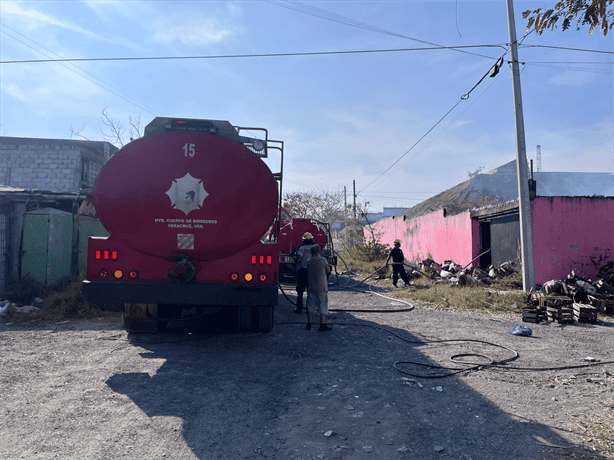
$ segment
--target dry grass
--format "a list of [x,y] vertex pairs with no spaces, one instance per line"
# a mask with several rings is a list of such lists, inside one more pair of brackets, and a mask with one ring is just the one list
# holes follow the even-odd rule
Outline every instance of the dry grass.
[[600,402],[603,410],[593,411],[589,414],[583,415],[577,423],[581,431],[584,432],[584,436],[587,441],[590,440],[605,458],[614,459],[614,400]]
[[82,292],[83,276],[73,276],[61,280],[53,286],[46,287],[28,278],[11,285],[3,295],[3,300],[8,300],[19,305],[32,305],[34,298],[39,297],[44,299],[43,306],[38,310],[29,313],[13,312],[10,317],[6,318],[6,322],[21,323],[26,323],[51,320],[74,319],[95,318],[111,314],[100,310],[98,305],[85,301]]
[[[424,276],[418,279],[412,280],[411,289],[402,288],[394,289],[390,278],[383,280],[376,281],[371,277],[368,282],[381,288],[390,289],[389,296],[396,298],[414,300],[418,302],[442,309],[447,309],[458,311],[474,312],[486,315],[521,315],[523,307],[527,305],[528,296],[522,289],[522,276],[520,272],[493,281],[491,285],[479,284],[473,287],[465,286],[451,286],[447,284],[437,284],[431,285],[431,280]],[[358,280],[370,275],[375,267],[371,267],[369,273],[363,272],[357,276]]]

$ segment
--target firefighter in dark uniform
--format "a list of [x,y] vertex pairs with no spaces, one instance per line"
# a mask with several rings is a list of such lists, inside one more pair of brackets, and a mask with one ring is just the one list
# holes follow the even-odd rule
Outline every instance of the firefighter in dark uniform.
[[409,280],[404,268],[404,256],[403,252],[400,248],[402,242],[398,239],[394,239],[394,247],[391,251],[386,261],[386,268],[389,264],[390,259],[392,259],[393,277],[393,285],[398,288],[397,284],[399,275],[404,282],[406,286],[409,286]]

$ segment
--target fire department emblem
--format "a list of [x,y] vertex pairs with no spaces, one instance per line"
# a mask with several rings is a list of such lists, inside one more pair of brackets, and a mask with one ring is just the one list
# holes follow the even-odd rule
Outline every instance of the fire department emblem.
[[187,215],[192,211],[201,208],[205,198],[209,195],[205,190],[203,186],[202,181],[193,177],[187,172],[183,178],[173,180],[170,188],[166,193],[170,198],[173,209],[178,209],[182,211]]

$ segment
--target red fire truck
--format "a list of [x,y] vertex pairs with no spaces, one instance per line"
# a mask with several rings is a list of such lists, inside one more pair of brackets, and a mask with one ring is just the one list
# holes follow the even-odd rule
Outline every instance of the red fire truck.
[[[96,210],[102,223],[110,233],[109,237],[91,237],[88,242],[87,278],[82,291],[89,302],[124,305],[124,327],[130,331],[162,329],[171,318],[182,317],[182,313],[232,312],[241,330],[271,331],[273,324],[273,312],[278,300],[279,246],[279,216],[283,161],[283,142],[269,139],[267,129],[235,127],[227,121],[158,117],[146,126],[143,137],[128,144],[113,155],[99,172],[94,192]],[[273,174],[264,161],[272,151],[280,155],[280,172]]]
[[307,232],[312,234],[315,243],[321,246],[323,256],[327,257],[330,267],[336,267],[337,263],[337,258],[334,254],[329,224],[320,222],[313,219],[304,219],[294,218],[283,208],[281,208],[279,243],[280,251],[280,265],[279,269],[281,278],[293,278],[297,276],[296,267],[296,255],[298,250],[302,244],[302,236]]

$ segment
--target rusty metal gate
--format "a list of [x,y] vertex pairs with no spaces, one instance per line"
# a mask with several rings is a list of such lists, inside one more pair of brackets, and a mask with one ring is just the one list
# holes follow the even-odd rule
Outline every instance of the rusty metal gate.
[[6,213],[2,213],[0,216],[0,295],[5,291],[8,271],[9,234],[9,230],[10,214]]

